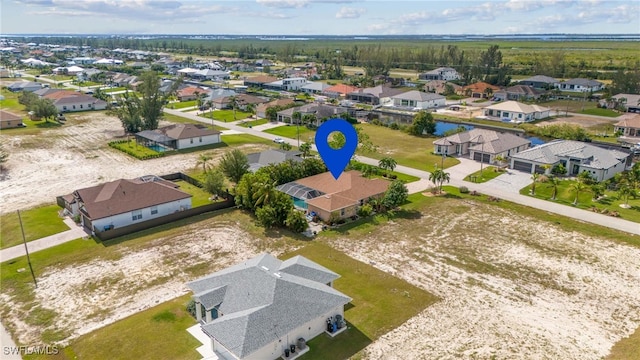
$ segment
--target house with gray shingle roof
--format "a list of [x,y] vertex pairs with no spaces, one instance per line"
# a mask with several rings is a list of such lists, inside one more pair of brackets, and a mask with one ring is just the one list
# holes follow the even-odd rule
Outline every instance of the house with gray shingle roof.
[[394,107],[415,109],[420,110],[440,107],[445,106],[446,98],[441,95],[413,90],[392,96],[391,97]]
[[454,134],[434,141],[435,153],[460,156],[469,155],[472,159],[489,164],[494,162],[497,156],[501,156],[506,159],[519,152],[527,149],[531,146],[531,142],[526,139],[510,133],[484,129],[475,128],[468,131]]
[[559,82],[557,79],[548,76],[542,75],[536,75],[529,78],[524,79],[519,81],[520,85],[530,86],[539,89],[546,89],[555,87]]
[[625,170],[626,166],[630,165],[631,155],[623,151],[606,149],[583,142],[567,140],[557,140],[517,153],[511,157],[511,168],[522,171],[533,173],[544,173],[557,164],[563,165],[567,171],[567,175],[574,176],[586,171],[597,181],[604,181]]
[[562,91],[573,92],[592,92],[599,91],[604,89],[604,84],[598,81],[589,79],[579,78],[574,78],[561,82],[555,85]]
[[282,261],[264,252],[256,257],[204,277],[187,284],[193,295],[196,306],[196,317],[203,331],[211,340],[213,352],[221,359],[253,359],[268,360],[280,358],[294,344],[298,353],[303,349],[297,348],[298,340],[302,338],[306,342],[327,330],[327,319],[337,315],[344,316],[344,306],[350,302],[351,298],[334,289],[332,285],[339,275],[324,267],[301,256]]
[[289,151],[278,149],[270,149],[262,152],[256,153],[252,153],[247,155],[247,159],[249,164],[249,171],[254,172],[263,167],[273,164],[279,164],[286,161],[290,160],[296,162],[302,162],[303,160],[301,157],[301,152],[297,151]]

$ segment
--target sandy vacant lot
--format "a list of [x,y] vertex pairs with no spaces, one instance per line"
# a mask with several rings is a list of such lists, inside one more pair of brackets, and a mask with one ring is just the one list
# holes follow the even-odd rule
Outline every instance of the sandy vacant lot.
[[[132,178],[150,174],[161,175],[194,168],[197,161],[197,153],[174,155],[156,159],[141,161],[109,147],[106,143],[124,135],[119,119],[100,113],[86,113],[81,115],[70,115],[78,117],[74,125],[69,124],[56,129],[51,129],[38,135],[13,135],[11,131],[4,131],[0,138],[10,156],[7,166],[9,170],[4,181],[0,181],[0,192],[3,198],[2,213],[28,208],[44,203],[55,202],[55,196],[68,194],[75,190],[122,178]],[[224,148],[211,152],[217,155],[222,155]]]

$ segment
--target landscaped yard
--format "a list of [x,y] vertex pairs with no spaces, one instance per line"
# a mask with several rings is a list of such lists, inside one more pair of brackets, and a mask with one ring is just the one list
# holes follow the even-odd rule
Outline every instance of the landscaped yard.
[[1,90],[0,93],[5,98],[2,100],[0,100],[0,109],[9,111],[18,115],[26,115],[26,113],[24,105],[20,104],[18,100],[19,93],[11,92],[7,90]]
[[179,189],[192,195],[193,195],[192,200],[192,207],[198,207],[204,205],[210,204],[212,203],[209,199],[212,195],[207,192],[201,188],[200,188],[185,181],[181,180],[179,181],[175,181],[176,184],[179,185]]
[[[586,185],[586,189],[580,192],[576,207],[584,209],[589,209],[596,208],[601,211],[605,209],[612,212],[618,212],[621,218],[631,221],[640,223],[640,198],[635,199],[629,196],[628,204],[632,207],[628,209],[618,206],[625,203],[616,192],[606,191],[604,197],[599,200],[593,200],[593,194]],[[575,192],[570,186],[577,181],[571,180],[562,180],[558,186],[557,194],[555,202],[574,207],[573,203],[575,199]],[[549,183],[536,183],[535,192],[535,197],[545,200],[554,201],[551,200],[553,189]],[[531,185],[519,190],[522,195],[530,195]]]
[[281,126],[265,130],[264,132],[282,137],[297,139],[299,131],[300,138],[301,142],[314,142],[315,134],[315,130],[312,130],[304,126],[286,125]]
[[584,114],[609,117],[617,117],[621,115],[619,112],[613,110],[600,108],[593,108],[589,109],[586,109],[580,112]]
[[499,171],[497,167],[491,166],[486,166],[481,172],[480,170],[471,174],[464,178],[465,181],[480,183],[488,181],[497,177],[504,173]]
[[115,92],[124,91],[128,89],[125,87],[114,87],[112,88],[104,88],[103,87],[102,92],[109,94]]
[[256,126],[265,124],[269,122],[267,119],[256,119],[258,120],[247,121],[243,121],[237,124],[240,126],[247,127],[247,128],[254,127]]
[[175,123],[180,123],[191,124],[204,125],[209,129],[213,128],[216,130],[221,131],[228,130],[228,128],[220,127],[222,126],[213,125],[209,125],[205,123],[180,116],[172,114],[164,113],[163,112],[162,118],[167,121]]
[[163,153],[153,150],[147,147],[137,143],[136,139],[130,139],[132,140],[121,142],[116,141],[109,143],[111,147],[124,152],[129,155],[141,160],[163,156]]
[[[57,214],[62,209],[56,205],[49,205],[30,209],[20,212],[20,216],[23,224],[26,241],[31,241],[68,230],[69,228]],[[23,241],[20,224],[16,211],[0,216],[0,249],[22,244]]]
[[190,100],[192,101],[187,101],[181,102],[171,103],[167,105],[167,108],[172,109],[180,109],[197,106],[197,100]]
[[204,113],[199,115],[199,116],[211,119],[212,114],[214,118],[212,119],[227,122],[231,122],[248,118],[252,113],[236,110],[235,118],[233,110],[215,110],[212,112],[208,111]]
[[[398,164],[423,170],[430,171],[435,170],[436,165],[439,167],[443,158],[439,155],[432,154],[434,150],[433,141],[437,139],[433,137],[418,137],[410,135],[399,130],[394,130],[381,126],[369,124],[360,124],[356,126],[361,128],[364,133],[367,134],[374,145],[378,146],[378,151],[375,153],[364,153],[359,150],[357,154],[377,159],[386,157],[390,157],[396,160]],[[456,159],[448,156],[443,163],[445,168],[453,166],[460,162]]]
[[271,146],[276,146],[277,144],[267,139],[262,138],[248,134],[233,134],[231,135],[222,135],[221,138],[222,142],[223,142],[229,146],[236,146],[248,144],[263,144]]

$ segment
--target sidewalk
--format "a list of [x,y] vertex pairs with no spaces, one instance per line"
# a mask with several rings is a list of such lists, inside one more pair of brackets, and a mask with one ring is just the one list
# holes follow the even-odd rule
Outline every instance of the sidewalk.
[[[84,228],[78,225],[72,220],[67,217],[63,220],[68,227],[71,229],[66,231],[33,241],[27,242],[27,246],[30,253],[38,251],[77,239],[89,236],[87,232],[85,232]],[[4,262],[10,260],[26,255],[24,244],[20,244],[12,247],[0,250],[0,262]]]

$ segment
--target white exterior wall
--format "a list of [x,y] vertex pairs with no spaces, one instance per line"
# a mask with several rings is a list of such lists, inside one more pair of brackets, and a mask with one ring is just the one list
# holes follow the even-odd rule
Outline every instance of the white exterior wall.
[[443,97],[442,99],[428,100],[429,101],[417,102],[417,107],[423,109],[435,108],[436,107],[445,106],[445,101],[447,100]]
[[607,180],[611,178],[616,174],[624,171],[625,167],[625,163],[621,162],[612,167],[608,169],[594,169],[580,166],[579,173],[583,171],[587,171],[599,182]]
[[289,78],[281,80],[283,83],[282,88],[287,91],[296,91],[307,84],[307,80],[304,78]]
[[301,337],[305,339],[307,343],[315,337],[323,333],[326,329],[326,319],[331,316],[340,315],[344,316],[344,306],[340,305],[323,315],[285,334],[279,339],[267,345],[246,357],[242,360],[271,360],[276,359],[283,355],[285,346],[297,344],[297,339]]
[[99,231],[103,231],[104,227],[112,225],[116,228],[123,227],[134,223],[138,223],[155,218],[171,214],[182,209],[191,209],[191,198],[188,198],[158,205],[157,207],[158,213],[152,215],[150,207],[142,209],[142,219],[134,221],[132,219],[132,212],[123,213],[100,219],[94,219],[92,222],[93,226]]
[[442,79],[443,80],[447,81],[456,80],[460,78],[457,72],[458,71],[452,70],[446,70],[448,71],[444,71],[441,73]]
[[557,86],[560,90],[570,92],[582,92],[597,91],[602,90],[603,86],[600,85],[591,87],[587,86],[576,85],[575,84],[573,89],[570,88],[571,85],[565,84],[557,84]]
[[73,103],[62,105],[55,105],[59,112],[73,112],[77,111],[98,110],[102,110],[106,109],[107,103],[101,104],[93,104],[93,102],[79,102],[77,103]]
[[[200,142],[200,137],[193,138],[187,139],[182,139],[178,140],[178,144],[177,145],[178,149],[183,149],[201,146],[219,143],[221,141],[220,134],[210,135],[201,137],[202,142]],[[193,143],[190,141],[193,140]]]

